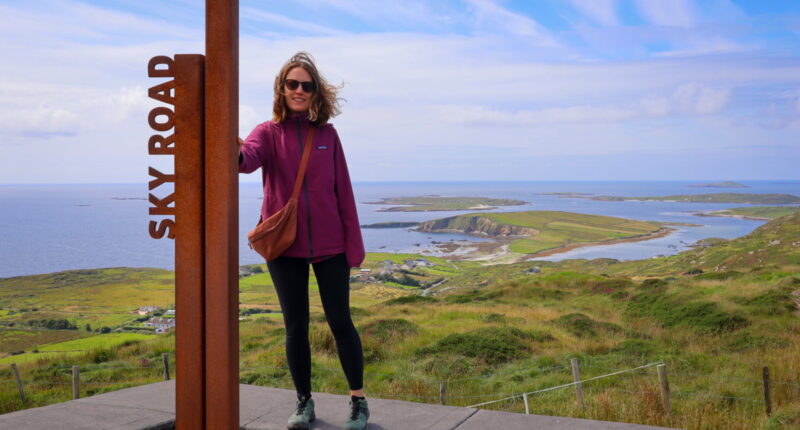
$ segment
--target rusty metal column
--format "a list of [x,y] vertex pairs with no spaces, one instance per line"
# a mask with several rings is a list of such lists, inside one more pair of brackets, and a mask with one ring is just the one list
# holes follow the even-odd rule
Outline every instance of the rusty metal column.
[[204,180],[204,155],[203,146],[204,124],[204,89],[203,56],[198,54],[187,54],[174,56],[175,80],[175,125],[177,150],[175,155],[176,233],[175,255],[176,335],[176,429],[181,430],[203,429],[205,399],[204,298]]
[[238,147],[236,142],[238,132],[238,0],[206,0],[205,134],[205,179],[205,252],[205,331],[206,429],[239,429],[238,298]]

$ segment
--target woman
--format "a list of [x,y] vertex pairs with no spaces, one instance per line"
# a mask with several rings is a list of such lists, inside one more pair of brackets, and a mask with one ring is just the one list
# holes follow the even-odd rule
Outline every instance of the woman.
[[264,189],[264,197],[261,213],[262,219],[266,219],[284,206],[290,197],[299,167],[306,136],[313,126],[315,131],[303,187],[298,200],[297,231],[295,242],[279,258],[266,262],[280,302],[286,329],[286,355],[298,398],[295,411],[288,420],[288,429],[307,429],[315,417],[310,383],[311,361],[308,337],[309,315],[309,299],[308,292],[309,264],[313,267],[326,317],[336,342],[339,358],[349,385],[351,397],[345,429],[365,429],[369,413],[363,390],[363,356],[361,342],[350,315],[349,296],[350,268],[360,266],[365,255],[351,183],[341,144],[336,131],[328,120],[339,113],[337,90],[320,75],[310,55],[299,51],[284,65],[275,79],[274,90],[273,120],[258,125],[240,145],[240,173],[251,173],[261,166]]

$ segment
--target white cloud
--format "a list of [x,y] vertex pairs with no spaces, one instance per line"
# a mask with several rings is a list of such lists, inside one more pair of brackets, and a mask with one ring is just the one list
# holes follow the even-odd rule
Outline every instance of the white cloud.
[[716,89],[693,83],[680,86],[674,93],[673,98],[676,102],[677,106],[681,111],[703,115],[708,114],[717,113],[727,105],[730,98],[730,91],[726,89]]
[[619,19],[616,12],[617,0],[569,0],[573,7],[589,18],[598,23],[607,26],[614,26],[619,25]]
[[652,24],[660,26],[689,27],[693,27],[698,21],[698,13],[692,0],[635,0],[634,2],[640,14]]
[[244,19],[249,19],[278,25],[286,28],[298,30],[315,34],[328,35],[342,35],[344,31],[309,22],[306,20],[297,20],[278,14],[264,11],[249,7],[241,8],[240,16]]
[[533,19],[527,16],[515,13],[499,5],[491,0],[465,0],[471,7],[477,26],[488,31],[507,33],[519,36],[532,37],[539,45],[554,47],[559,45],[555,38],[551,35],[549,31]]

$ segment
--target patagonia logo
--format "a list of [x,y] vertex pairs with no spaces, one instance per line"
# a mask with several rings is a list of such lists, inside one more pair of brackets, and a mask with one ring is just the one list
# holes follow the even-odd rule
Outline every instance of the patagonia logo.
[[319,150],[323,150],[328,149],[328,146],[324,145],[320,145],[322,146],[317,146],[318,151]]

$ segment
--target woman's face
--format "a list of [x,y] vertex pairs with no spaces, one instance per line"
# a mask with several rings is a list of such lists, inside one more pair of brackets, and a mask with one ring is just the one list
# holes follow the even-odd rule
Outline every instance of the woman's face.
[[[290,70],[286,76],[283,86],[284,98],[287,107],[291,112],[300,113],[308,111],[311,105],[313,95],[313,91],[309,92],[304,91],[302,83],[307,82],[313,82],[309,73],[301,67],[295,67]],[[288,87],[285,82],[291,80],[299,81],[302,85],[298,85],[293,91]]]

